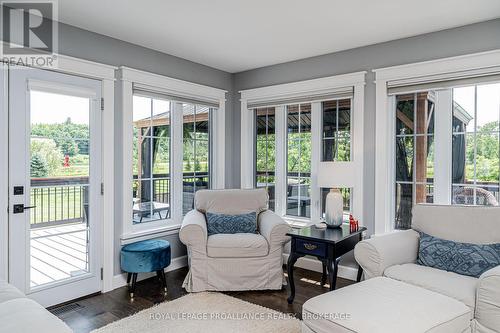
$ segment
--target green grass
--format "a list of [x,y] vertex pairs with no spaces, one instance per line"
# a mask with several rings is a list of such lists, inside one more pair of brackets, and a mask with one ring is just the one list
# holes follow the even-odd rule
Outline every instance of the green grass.
[[75,185],[75,187],[61,187],[39,188],[32,188],[31,193],[31,200],[30,205],[36,205],[36,208],[30,210],[30,216],[31,224],[54,221],[72,219],[77,219],[82,217],[83,204],[82,195],[83,190],[79,185]]

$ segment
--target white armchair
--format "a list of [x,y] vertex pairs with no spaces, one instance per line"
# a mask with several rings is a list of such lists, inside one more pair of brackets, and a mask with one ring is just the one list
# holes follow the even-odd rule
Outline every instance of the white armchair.
[[354,252],[357,261],[363,269],[365,279],[369,279],[382,276],[414,285],[457,299],[469,307],[471,315],[471,332],[491,333],[500,331],[500,265],[482,274],[479,278],[469,277],[416,264],[419,244],[419,230],[433,236],[454,241],[481,244],[500,243],[500,207],[473,207],[457,206],[417,205],[413,210],[412,229],[374,237],[358,243]]
[[[284,281],[282,266],[283,262],[282,254],[284,245],[290,238],[285,234],[292,229],[282,218],[267,209],[268,201],[268,194],[263,188],[253,190],[201,190],[196,192],[194,204],[196,208],[186,214],[183,221],[179,235],[181,241],[187,246],[188,254],[189,271],[182,286],[189,292],[196,292],[210,290],[224,291],[243,290],[281,289]],[[207,211],[216,213],[231,214],[238,214],[256,211],[257,215],[258,234],[219,234],[208,236],[205,215]]]

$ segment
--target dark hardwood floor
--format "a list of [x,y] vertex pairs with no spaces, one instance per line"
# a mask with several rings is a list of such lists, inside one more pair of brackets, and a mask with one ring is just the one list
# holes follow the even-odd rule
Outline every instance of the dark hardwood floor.
[[[69,303],[62,307],[57,307],[50,310],[57,312],[58,317],[64,321],[77,333],[88,332],[112,322],[131,315],[139,311],[150,307],[157,303],[175,299],[186,294],[181,284],[187,272],[187,267],[166,273],[168,289],[168,295],[164,296],[159,282],[156,277],[138,282],[134,301],[130,301],[126,287],[119,288],[108,293],[91,296]],[[320,287],[321,273],[295,268],[296,295],[294,303],[290,306],[287,302],[287,289],[276,291],[259,291],[227,292],[227,294],[240,299],[282,312],[295,314],[297,318],[301,318],[302,304],[308,299],[328,291],[328,286]],[[353,283],[353,281],[337,278],[337,288],[343,287]]]

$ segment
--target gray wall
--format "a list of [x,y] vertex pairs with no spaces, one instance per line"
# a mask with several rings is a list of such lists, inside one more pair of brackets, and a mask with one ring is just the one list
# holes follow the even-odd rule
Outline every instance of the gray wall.
[[[232,155],[231,138],[233,134],[231,128],[232,120],[232,74],[212,68],[159,52],[129,43],[64,24],[59,24],[59,53],[101,63],[117,66],[126,66],[163,75],[227,90],[226,115],[226,157],[226,186],[231,188],[232,174]],[[115,261],[114,274],[120,273],[119,255],[120,247],[120,238],[122,231],[122,219],[131,217],[122,217],[122,203],[120,194],[124,190],[121,181],[122,170],[118,162],[115,169],[115,191],[116,195],[115,202]],[[115,115],[115,161],[121,161],[121,114],[117,103]],[[185,248],[179,240],[177,234],[165,238],[171,242],[173,258],[185,255]]]
[[238,91],[258,87],[366,70],[369,72],[366,78],[365,97],[364,162],[364,213],[363,222],[369,229],[370,234],[374,230],[375,194],[375,92],[374,75],[372,69],[459,55],[496,49],[500,49],[500,19],[494,20],[443,31],[413,37],[354,49],[290,62],[238,73],[234,75],[233,105],[233,162],[232,166],[233,174],[233,183],[237,188],[240,183],[240,108]]
[[[240,187],[240,117],[239,90],[351,72],[433,59],[495,49],[500,48],[500,19],[490,21],[449,30],[419,36],[291,62],[257,69],[236,74],[232,74],[139,46],[63,24],[59,25],[59,53],[115,66],[122,65],[176,78],[228,90],[226,108],[226,187]],[[363,219],[369,230],[373,230],[374,201],[375,133],[375,90],[373,73],[368,73],[365,95],[365,214]],[[115,207],[115,274],[119,273],[119,256],[121,228],[123,219],[120,199],[117,195]],[[121,143],[120,129],[121,125],[120,112],[116,112],[115,160],[120,161]],[[177,234],[166,238],[172,243],[173,257],[185,255],[185,249],[179,241]],[[122,193],[121,170],[117,164],[115,190],[117,194]]]

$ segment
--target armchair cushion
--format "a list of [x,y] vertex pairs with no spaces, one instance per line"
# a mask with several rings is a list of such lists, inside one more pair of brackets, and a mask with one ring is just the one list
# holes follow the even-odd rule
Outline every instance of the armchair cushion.
[[487,271],[480,276],[476,293],[476,306],[475,317],[481,326],[494,330],[500,328],[500,266],[498,266],[488,271]]
[[258,189],[249,189],[243,190],[239,189],[219,190],[200,190],[196,192],[195,197],[194,205],[197,210],[203,213],[207,212],[229,214],[238,214],[251,212],[255,212],[258,214],[268,208],[268,195],[266,190],[262,188]]
[[478,278],[483,273],[488,270],[500,265],[500,243],[494,244],[476,244],[457,242],[431,236],[421,232],[418,259],[418,264],[460,274]]
[[454,273],[415,264],[403,264],[389,267],[385,271],[383,275],[392,279],[407,283],[451,297],[460,301],[467,305],[473,313],[475,305],[475,296],[478,279],[468,276],[461,275]]
[[207,248],[207,256],[215,258],[236,258],[259,257],[267,256],[269,250],[269,246],[266,240],[262,235],[247,233],[237,233],[235,234],[216,234],[208,237]]
[[412,230],[406,230],[378,236],[359,242],[356,246],[354,252],[355,258],[359,265],[363,268],[366,279],[383,275],[385,269],[393,265],[409,263],[415,263],[417,258],[419,234]]
[[257,217],[255,212],[253,212],[242,214],[224,214],[207,212],[206,214],[208,235],[221,234],[251,233],[257,233]]

